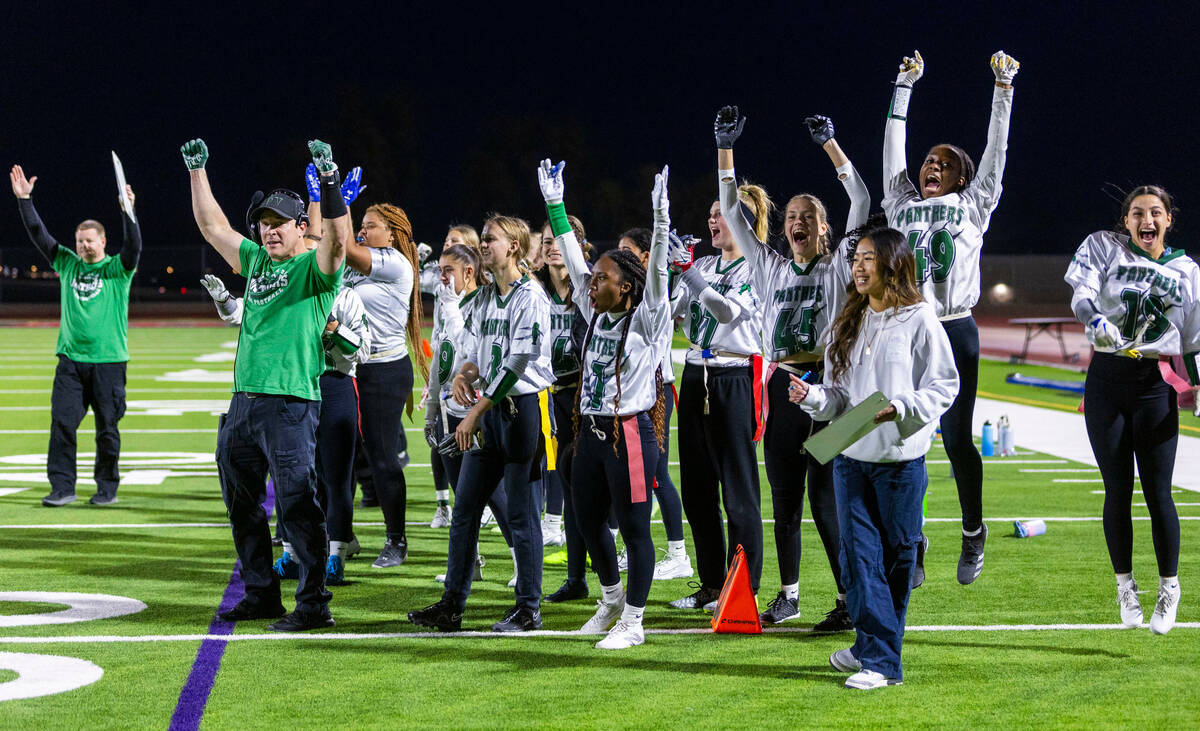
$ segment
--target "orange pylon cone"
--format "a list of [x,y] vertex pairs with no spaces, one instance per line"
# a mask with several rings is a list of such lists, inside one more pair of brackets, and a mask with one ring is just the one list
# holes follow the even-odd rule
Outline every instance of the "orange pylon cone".
[[761,634],[762,630],[756,598],[751,588],[749,574],[743,547],[739,543],[729,570],[712,617],[711,624],[714,632],[721,633]]

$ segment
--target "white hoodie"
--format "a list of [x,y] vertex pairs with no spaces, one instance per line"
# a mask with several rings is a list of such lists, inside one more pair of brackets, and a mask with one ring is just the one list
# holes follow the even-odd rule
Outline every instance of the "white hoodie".
[[959,390],[959,379],[948,338],[930,303],[923,303],[876,312],[867,307],[854,344],[850,351],[850,366],[836,385],[831,382],[833,370],[828,347],[825,353],[824,385],[813,385],[801,405],[816,420],[831,420],[863,401],[875,391],[881,391],[897,410],[897,420],[885,422],[844,451],[844,456],[867,462],[896,462],[914,460],[928,452],[936,422],[951,405]]

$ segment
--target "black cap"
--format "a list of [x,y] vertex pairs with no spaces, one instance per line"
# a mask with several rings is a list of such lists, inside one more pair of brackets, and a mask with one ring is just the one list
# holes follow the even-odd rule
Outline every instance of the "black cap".
[[293,191],[281,188],[272,191],[255,207],[250,210],[248,216],[249,222],[256,223],[264,211],[270,210],[286,218],[301,222],[306,219],[306,204],[303,198]]

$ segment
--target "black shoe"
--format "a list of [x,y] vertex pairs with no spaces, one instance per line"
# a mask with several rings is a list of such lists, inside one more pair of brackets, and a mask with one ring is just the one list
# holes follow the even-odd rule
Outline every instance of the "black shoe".
[[703,587],[693,582],[689,582],[689,587],[698,587],[697,592],[673,601],[669,603],[670,607],[678,609],[689,609],[702,610],[708,604],[717,601],[720,595],[720,591]]
[[588,598],[589,591],[586,580],[567,579],[560,587],[560,588],[550,595],[543,598],[543,601],[553,603],[584,599]]
[[266,606],[243,599],[231,609],[218,615],[219,620],[227,622],[234,622],[246,620],[273,619],[284,616],[286,611],[282,604],[277,602]]
[[787,597],[785,591],[780,591],[770,603],[767,609],[760,614],[760,622],[770,624],[777,624],[800,617],[800,612],[798,606],[798,600]]
[[89,503],[95,505],[108,505],[115,504],[119,501],[116,495],[106,495],[98,493],[90,498]]
[[52,492],[41,500],[44,507],[60,507],[77,500],[75,493],[56,492]]
[[836,601],[835,608],[826,614],[826,618],[813,627],[813,631],[825,633],[839,632],[853,630],[854,627],[847,610],[846,602],[840,599]]
[[922,533],[920,540],[917,545],[916,552],[916,556],[914,568],[910,583],[910,588],[913,589],[920,587],[923,583],[925,579],[925,574],[924,559],[930,543],[929,538]]
[[462,613],[447,600],[443,599],[427,607],[409,612],[408,619],[415,624],[436,629],[442,632],[456,632],[461,630]]
[[518,606],[511,609],[504,619],[494,624],[492,628],[493,632],[522,632],[540,629],[542,625],[540,611]]
[[389,568],[402,565],[407,560],[407,546],[406,539],[392,539],[390,538],[386,540],[385,545],[378,557],[372,565],[373,568]]
[[293,611],[277,621],[269,625],[270,630],[280,632],[298,632],[335,626],[335,622],[327,609],[322,611],[310,612]]
[[979,535],[973,536],[962,536],[962,547],[957,572],[957,579],[961,585],[970,585],[980,574],[984,564],[984,549],[987,536],[987,525],[982,525]]

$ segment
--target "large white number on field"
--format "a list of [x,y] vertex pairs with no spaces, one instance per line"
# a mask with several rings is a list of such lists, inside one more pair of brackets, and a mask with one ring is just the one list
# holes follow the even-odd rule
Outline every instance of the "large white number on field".
[[65,592],[32,592],[0,592],[0,601],[13,602],[30,602],[68,605],[68,609],[31,614],[0,615],[0,627],[32,626],[73,623],[122,616],[146,610],[146,605],[139,600],[112,595]]

